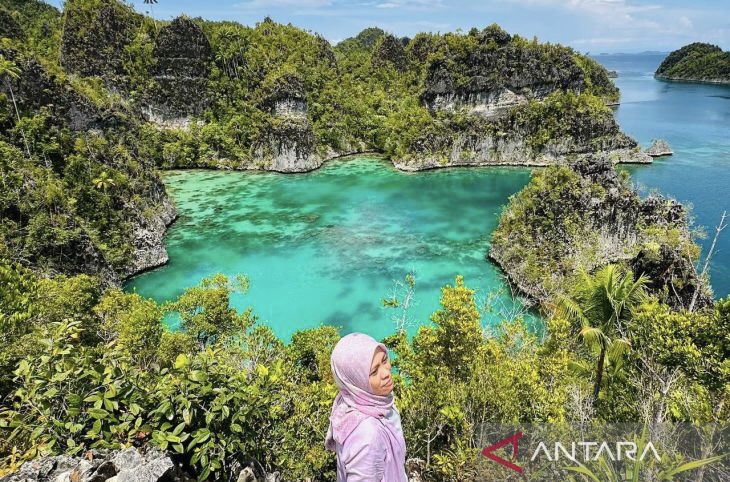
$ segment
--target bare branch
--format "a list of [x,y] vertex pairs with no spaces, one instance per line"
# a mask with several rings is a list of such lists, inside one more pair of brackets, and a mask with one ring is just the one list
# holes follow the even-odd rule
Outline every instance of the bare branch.
[[720,222],[717,226],[714,237],[707,255],[705,261],[703,268],[700,274],[700,279],[698,285],[695,290],[688,309],[689,313],[693,311],[696,302],[702,285],[707,279],[707,273],[716,244],[720,234],[727,226],[726,220],[727,216],[727,211],[723,211]]

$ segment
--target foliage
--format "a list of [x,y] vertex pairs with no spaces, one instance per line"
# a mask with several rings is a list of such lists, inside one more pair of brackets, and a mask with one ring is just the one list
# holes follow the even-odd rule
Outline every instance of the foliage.
[[197,341],[201,350],[206,346],[222,341],[226,338],[245,331],[250,328],[255,320],[250,309],[241,315],[227,305],[232,292],[245,293],[248,287],[248,280],[243,276],[238,276],[234,283],[230,283],[227,277],[221,274],[217,274],[212,277],[203,279],[198,287],[189,288],[173,303],[169,305],[169,309],[179,313],[182,322],[180,327]]
[[705,43],[695,42],[672,52],[667,56],[657,69],[655,75],[659,77],[680,80],[717,81],[726,82],[730,81],[730,52],[724,52],[720,47]]
[[584,273],[576,284],[572,297],[561,297],[560,305],[566,317],[573,321],[583,343],[592,350],[598,352],[593,391],[593,403],[598,405],[601,386],[606,364],[618,366],[622,363],[624,353],[629,350],[630,342],[626,337],[626,324],[639,304],[646,298],[645,286],[649,280],[641,276],[634,280],[632,273],[621,273],[616,265],[608,265],[598,270],[593,276]]
[[[615,463],[603,456],[585,465],[578,461],[575,466],[566,467],[567,471],[583,476],[579,479],[571,474],[567,480],[572,481],[618,482],[625,481],[636,482],[643,480],[672,481],[679,474],[697,469],[709,464],[715,463],[724,458],[724,454],[702,459],[678,462],[665,455],[659,461],[651,455],[644,458],[634,456],[634,460],[624,461],[617,468]],[[636,453],[643,454],[649,443],[647,431],[645,427],[641,435],[635,435],[633,442],[636,446]]]

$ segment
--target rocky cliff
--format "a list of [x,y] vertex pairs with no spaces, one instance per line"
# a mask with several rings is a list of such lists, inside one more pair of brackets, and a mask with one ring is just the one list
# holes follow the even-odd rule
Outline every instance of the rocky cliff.
[[620,131],[611,111],[600,103],[574,94],[555,92],[542,101],[532,100],[525,104],[512,108],[498,119],[490,119],[473,112],[465,116],[450,115],[440,116],[436,129],[428,129],[414,138],[409,147],[407,155],[393,162],[397,167],[404,170],[415,170],[453,166],[519,165],[532,166],[543,166],[559,164],[583,158],[589,158],[597,152],[604,153],[613,163],[651,163],[651,157],[642,151],[637,142]]
[[550,165],[600,152],[606,153],[616,162],[651,162],[650,157],[642,153],[635,141],[620,131],[611,111],[605,107],[618,101],[618,91],[609,78],[606,70],[594,61],[562,46],[543,44],[510,35],[495,24],[480,31],[475,29],[463,37],[416,36],[407,50],[414,59],[428,59],[421,99],[431,116],[431,122],[425,122],[419,133],[406,140],[406,144],[393,163],[401,169],[413,170],[465,165]]
[[63,30],[61,49],[61,63],[66,71],[84,76],[97,76],[102,78],[109,89],[125,91],[128,87],[127,71],[125,64],[127,49],[133,41],[142,22],[142,17],[125,4],[116,1],[96,0],[67,0],[64,5]]
[[627,178],[615,171],[609,158],[601,157],[578,161],[570,167],[556,166],[534,174],[530,184],[510,200],[494,233],[488,256],[500,265],[510,280],[524,293],[536,300],[545,301],[559,294],[581,270],[589,272],[598,267],[611,263],[622,263],[631,268],[636,276],[645,274],[653,280],[650,290],[676,309],[688,306],[695,289],[701,289],[699,306],[709,306],[712,302],[711,294],[700,280],[693,264],[699,254],[687,226],[685,208],[675,201],[656,196],[642,200],[629,184]]
[[153,53],[155,61],[151,69],[151,75],[154,81],[153,86],[145,99],[143,110],[148,120],[166,127],[187,126],[191,116],[200,115],[208,106],[209,99],[208,86],[208,79],[212,57],[211,47],[208,39],[201,27],[186,17],[178,17],[169,24],[161,28],[155,42]]
[[542,100],[555,91],[579,93],[591,87],[601,87],[601,94],[612,95],[617,92],[604,69],[592,64],[590,59],[580,57],[568,48],[530,42],[512,36],[497,26],[493,25],[471,35],[472,41],[461,50],[441,49],[428,68],[422,99],[431,110],[452,109],[462,106],[489,118],[495,118],[507,113],[511,107],[526,103],[532,99]]
[[[27,231],[27,236],[11,235],[4,240],[23,263],[50,273],[99,275],[105,286],[119,285],[122,279],[168,261],[163,240],[166,227],[178,216],[151,162],[135,162],[125,157],[127,138],[117,132],[133,133],[140,119],[122,105],[89,98],[84,87],[74,84],[62,74],[46,69],[34,58],[14,50],[3,49],[0,54],[16,64],[20,72],[19,78],[0,84],[0,93],[7,99],[12,88],[20,114],[35,119],[45,137],[26,145],[19,138],[21,148],[5,150],[8,163],[2,166],[13,171],[13,179],[19,175],[18,183],[5,184],[10,195],[5,205],[0,206],[4,218],[17,224],[19,234]],[[103,172],[113,189],[100,193],[88,184],[95,184],[93,172]],[[119,225],[107,227],[123,238],[114,241],[102,238],[109,222],[117,217],[124,220]],[[129,187],[113,186],[113,175],[129,180]],[[115,210],[105,221],[99,220],[99,210]],[[65,193],[48,199],[48,189],[61,189]],[[42,217],[43,203],[49,203],[50,218]],[[125,252],[126,256],[109,257],[110,248],[118,253]],[[51,224],[56,234],[45,233]],[[95,202],[104,202],[97,208],[91,208]],[[46,199],[35,205],[35,198]],[[94,228],[94,224],[101,224],[101,230]],[[129,247],[114,246],[119,242]],[[88,165],[80,170],[82,162]]]

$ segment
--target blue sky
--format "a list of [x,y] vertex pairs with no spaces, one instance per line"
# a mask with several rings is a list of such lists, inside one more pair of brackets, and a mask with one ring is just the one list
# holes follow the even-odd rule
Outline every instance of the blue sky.
[[[530,38],[535,35],[541,40],[569,45],[583,52],[637,52],[647,50],[669,51],[696,40],[713,43],[730,50],[730,1],[722,0],[667,0],[439,0],[160,0],[152,8],[155,18],[170,19],[183,13],[212,20],[234,20],[251,26],[267,15],[282,23],[291,23],[302,28],[320,33],[333,43],[354,35],[368,26],[378,26],[399,36],[411,36],[420,31],[442,32],[480,28],[495,22],[510,32]],[[150,8],[140,0],[131,2],[139,12],[149,12]],[[63,0],[46,0],[60,8]]]

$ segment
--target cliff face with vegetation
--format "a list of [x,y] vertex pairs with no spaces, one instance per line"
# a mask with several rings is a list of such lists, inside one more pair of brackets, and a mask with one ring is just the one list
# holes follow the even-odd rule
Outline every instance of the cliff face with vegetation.
[[[59,12],[31,2],[11,10],[19,25],[24,25],[23,40],[10,43],[0,51],[5,62],[0,94],[3,112],[0,142],[3,189],[0,199],[0,250],[5,258],[37,269],[46,274],[80,274],[99,275],[102,285],[117,285],[124,278],[168,261],[162,238],[166,228],[177,215],[155,170],[154,162],[141,154],[136,144],[140,118],[119,96],[111,93],[97,80],[79,77],[62,69],[46,55],[44,43],[36,40],[61,18]],[[88,59],[88,64],[74,63],[63,51],[64,60],[79,68],[94,64],[94,59]],[[123,85],[116,72],[110,78]],[[107,68],[115,69],[113,61]]]
[[228,169],[265,169],[288,172],[317,169],[326,159],[356,152],[383,151],[401,169],[414,170],[445,166],[501,164],[548,165],[596,151],[610,151],[615,162],[649,162],[633,140],[621,133],[606,105],[618,101],[618,91],[600,64],[565,47],[531,41],[507,33],[496,25],[464,34],[419,34],[413,39],[400,39],[373,27],[333,47],[324,39],[289,25],[280,25],[267,18],[252,28],[233,23],[181,18],[168,22],[154,22],[116,1],[74,0],[66,1],[59,37],[60,62],[66,72],[85,78],[99,78],[105,89],[120,96],[121,101],[146,122],[142,126],[150,155],[160,167],[210,167]]
[[730,52],[724,52],[720,47],[705,43],[695,42],[672,52],[668,55],[656,70],[655,77],[660,79],[680,81],[717,83],[726,84],[730,83]]
[[687,309],[696,290],[701,292],[697,302],[699,307],[711,305],[712,294],[698,276],[695,267],[699,252],[686,223],[686,209],[675,201],[656,196],[642,200],[629,184],[627,177],[615,171],[610,160],[604,157],[579,161],[571,166],[557,166],[535,173],[527,187],[511,198],[492,237],[489,257],[499,264],[513,283],[532,298],[543,302],[566,294],[563,288],[573,285],[582,272],[592,273],[596,268],[614,263],[622,263],[637,276],[644,275],[653,281],[649,288],[666,303],[676,309]]

